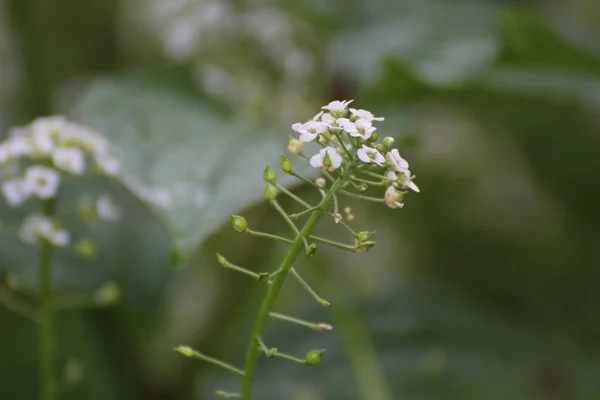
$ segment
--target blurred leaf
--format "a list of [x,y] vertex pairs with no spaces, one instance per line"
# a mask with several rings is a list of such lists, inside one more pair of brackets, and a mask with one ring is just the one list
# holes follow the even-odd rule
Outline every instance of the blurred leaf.
[[332,42],[331,59],[335,70],[347,72],[354,78],[367,85],[373,83],[379,72],[380,62],[384,59],[395,59],[403,63],[421,80],[430,84],[446,86],[454,86],[473,78],[493,61],[498,51],[499,43],[494,30],[494,22],[498,14],[498,6],[491,2],[464,0],[450,2],[438,0],[412,0],[392,3],[384,1],[368,2],[368,11],[359,7],[355,11],[355,17],[347,19],[348,24]]
[[[99,80],[86,89],[71,113],[79,120],[103,132],[122,152],[125,182],[131,190],[148,204],[164,223],[174,243],[170,260],[177,261],[187,259],[203,240],[229,219],[229,214],[261,200],[263,189],[262,172],[266,165],[278,166],[280,155],[285,149],[287,138],[285,131],[274,135],[250,123],[229,118],[194,95],[151,84],[148,80],[138,81],[135,76],[129,79]],[[279,179],[282,184],[290,183],[289,177],[284,176]]]

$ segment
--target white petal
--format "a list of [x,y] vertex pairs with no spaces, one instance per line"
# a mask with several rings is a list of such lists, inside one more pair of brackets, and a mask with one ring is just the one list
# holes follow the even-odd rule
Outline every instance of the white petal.
[[331,166],[336,169],[340,167],[342,163],[343,159],[338,153],[335,148],[327,146],[325,149],[327,152],[331,161]]
[[306,143],[313,141],[319,134],[317,133],[311,133],[307,131],[303,131],[299,137],[299,139],[300,141]]
[[357,150],[357,155],[360,160],[366,163],[371,163],[371,161],[372,161],[367,152],[364,148],[363,148]]
[[333,124],[335,122],[335,118],[333,117],[328,113],[324,113],[321,117],[321,121],[329,125]]
[[419,193],[420,191],[420,190],[417,185],[414,182],[410,181],[407,183],[407,187],[414,191],[415,192]]
[[319,153],[312,156],[309,162],[312,167],[319,168],[323,166],[323,158],[325,154],[325,149],[323,149],[319,151]]

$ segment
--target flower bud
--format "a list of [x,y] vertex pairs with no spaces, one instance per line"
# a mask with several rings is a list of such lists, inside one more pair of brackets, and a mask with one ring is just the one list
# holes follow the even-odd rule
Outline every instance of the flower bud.
[[264,192],[264,198],[268,201],[276,200],[274,199],[278,196],[278,191],[276,187],[270,184],[267,184],[267,185]]
[[82,238],[75,243],[75,250],[79,256],[85,259],[91,259],[95,258],[98,252],[98,247],[95,242],[91,239],[87,238]]
[[244,217],[237,215],[235,215],[231,214],[232,225],[235,230],[239,232],[245,232],[247,229],[248,225],[247,221]]
[[376,142],[378,139],[378,137],[376,133],[373,133],[367,140],[370,142]]
[[120,299],[121,295],[121,288],[114,282],[108,282],[103,285],[94,293],[93,297],[96,304],[103,305],[107,305],[114,304]]
[[268,166],[267,166],[264,171],[263,176],[264,180],[269,183],[274,184],[276,183],[276,175],[275,171]]
[[322,177],[317,177],[315,181],[316,184],[321,187],[325,187],[326,185],[326,180]]
[[373,241],[368,241],[364,242],[361,242],[356,244],[356,252],[366,252],[372,248],[376,243]]
[[357,239],[361,242],[367,242],[372,236],[374,232],[372,232],[362,231],[357,234]]
[[358,185],[357,190],[361,193],[362,193],[368,190],[368,186],[365,184],[360,184],[362,185]]
[[385,148],[386,147],[382,144],[377,144],[375,147],[376,150],[380,152],[382,152]]
[[342,221],[343,218],[341,214],[338,213],[334,215],[334,222],[337,224]]
[[292,174],[293,173],[293,169],[290,160],[283,156],[282,155],[281,162],[281,168],[284,173],[288,174]]
[[394,142],[395,141],[393,137],[385,137],[382,142],[382,143],[385,148],[389,148],[389,147],[393,146]]
[[306,250],[306,256],[310,257],[313,256],[316,250],[317,246],[315,243],[313,243],[309,245]]
[[312,350],[307,353],[306,358],[306,364],[314,366],[318,365],[322,362],[322,358],[324,351],[322,350]]
[[276,348],[271,348],[265,352],[265,354],[267,358],[271,358],[275,356],[278,351],[278,349]]
[[297,155],[301,153],[303,149],[304,144],[301,141],[291,137],[288,143],[287,150],[292,154]]
[[186,357],[194,357],[195,353],[195,351],[191,348],[187,346],[179,346],[174,349],[174,350],[182,355]]

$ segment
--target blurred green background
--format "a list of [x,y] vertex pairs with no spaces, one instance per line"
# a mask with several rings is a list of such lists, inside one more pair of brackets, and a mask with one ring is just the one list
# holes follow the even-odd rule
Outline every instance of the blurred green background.
[[[301,356],[309,349],[328,349],[322,366],[310,369],[280,360],[261,360],[255,398],[263,400],[600,399],[600,129],[600,3],[595,0],[504,1],[496,0],[247,0],[0,0],[0,138],[13,125],[25,124],[37,116],[60,113],[103,132],[118,147],[124,166],[123,184],[90,181],[68,185],[61,208],[66,213],[79,193],[111,192],[125,212],[122,222],[114,226],[73,226],[74,231],[98,241],[99,255],[87,260],[67,249],[59,254],[54,270],[61,399],[168,400],[212,399],[216,389],[237,390],[237,379],[211,365],[184,359],[170,349],[182,343],[241,366],[248,334],[264,288],[219,266],[213,253],[223,253],[233,262],[260,271],[275,269],[285,247],[235,233],[227,223],[229,212],[243,213],[254,230],[287,232],[277,213],[259,202],[263,190],[262,171],[266,163],[276,166],[294,122],[305,120],[330,100],[355,98],[355,104],[387,118],[379,127],[380,135],[394,136],[422,191],[408,197],[404,210],[351,202],[356,228],[375,230],[378,245],[368,254],[349,254],[320,247],[317,256],[296,266],[334,307],[322,311],[293,281],[287,284],[275,310],[335,325],[333,332],[317,333],[277,321],[268,323],[267,345]],[[37,380],[35,324],[20,315],[35,304],[35,254],[5,231],[0,231],[0,399],[34,400]],[[21,217],[0,202],[0,219],[4,227]],[[333,224],[324,224],[321,234],[340,239],[346,238]],[[315,201],[311,188],[296,187],[297,192]]]

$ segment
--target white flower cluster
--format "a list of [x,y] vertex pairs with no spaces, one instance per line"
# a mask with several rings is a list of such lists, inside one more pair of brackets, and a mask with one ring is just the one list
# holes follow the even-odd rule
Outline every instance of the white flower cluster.
[[[64,174],[81,176],[89,172],[93,172],[110,177],[116,176],[120,171],[120,162],[112,155],[110,143],[98,133],[89,128],[72,122],[60,116],[52,116],[37,119],[27,126],[12,129],[7,139],[0,141],[0,192],[6,204],[12,207],[18,207],[31,199],[48,200],[54,198],[57,194]],[[50,218],[34,214],[25,219],[20,231],[20,236],[25,243],[34,244],[41,238],[57,246],[67,245],[69,241],[69,234]]]
[[341,167],[355,165],[359,161],[368,165],[375,165],[387,169],[381,180],[389,184],[384,196],[385,202],[390,208],[399,208],[403,206],[402,200],[407,188],[417,193],[420,189],[413,181],[408,162],[401,157],[397,149],[390,149],[384,155],[381,151],[390,147],[393,142],[393,138],[385,138],[382,143],[377,143],[376,127],[372,123],[379,121],[384,121],[384,117],[376,117],[368,110],[349,108],[353,100],[347,101],[334,101],[323,107],[321,111],[310,120],[304,123],[296,123],[291,126],[293,130],[299,133],[299,139],[290,139],[289,151],[298,155],[302,150],[302,144],[314,141],[323,147],[320,151],[309,159],[310,165],[316,168],[323,168],[332,172]]

